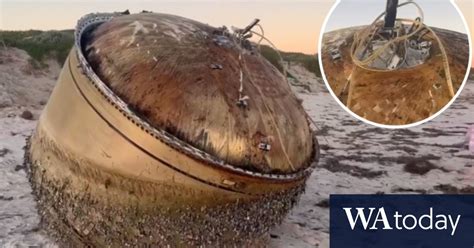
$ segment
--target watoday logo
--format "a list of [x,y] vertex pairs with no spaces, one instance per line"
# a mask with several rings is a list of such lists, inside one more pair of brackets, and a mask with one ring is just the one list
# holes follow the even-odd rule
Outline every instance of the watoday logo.
[[414,248],[427,247],[431,248],[462,247],[474,247],[474,195],[444,195],[386,194],[377,195],[330,195],[330,248],[401,248]]
[[450,235],[454,236],[458,225],[461,219],[461,215],[454,216],[442,214],[435,214],[433,208],[429,208],[429,212],[418,217],[416,215],[410,214],[403,215],[397,211],[392,215],[387,214],[384,207],[379,208],[354,208],[342,208],[347,216],[348,223],[353,231],[356,228],[361,228],[364,230],[412,230],[418,228],[422,230],[431,230],[450,231]]

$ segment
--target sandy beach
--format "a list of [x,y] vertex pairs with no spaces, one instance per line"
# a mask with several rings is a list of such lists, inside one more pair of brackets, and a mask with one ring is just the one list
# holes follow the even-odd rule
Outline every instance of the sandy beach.
[[[474,178],[474,154],[470,153],[466,146],[466,133],[469,127],[474,125],[472,114],[474,110],[474,81],[469,81],[457,101],[444,113],[432,121],[416,128],[400,130],[386,130],[376,128],[358,121],[343,110],[327,91],[322,80],[298,65],[290,65],[289,72],[297,79],[292,79],[295,91],[302,100],[306,110],[318,126],[317,136],[321,146],[322,157],[319,164],[309,180],[306,191],[296,206],[281,225],[274,228],[270,234],[270,247],[329,247],[329,194],[345,193],[383,194],[398,193],[474,193],[474,189],[471,185]],[[28,61],[29,57],[23,50],[10,49],[0,49],[0,119],[0,247],[56,247],[40,227],[36,206],[23,162],[25,139],[34,129],[41,110],[47,99],[58,75],[60,66],[51,62],[48,69],[40,71],[30,68]]]

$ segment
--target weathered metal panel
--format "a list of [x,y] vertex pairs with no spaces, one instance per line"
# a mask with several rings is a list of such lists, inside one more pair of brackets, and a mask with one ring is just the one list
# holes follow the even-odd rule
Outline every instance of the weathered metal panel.
[[[245,169],[268,173],[277,172],[284,174],[298,171],[309,165],[313,151],[311,135],[304,111],[282,75],[258,53],[242,49],[238,45],[231,37],[222,36],[217,29],[185,18],[161,14],[144,13],[135,15],[117,17],[101,25],[89,35],[83,46],[88,59],[100,78],[138,114],[156,128],[165,130],[174,136],[191,145],[231,164]],[[243,92],[249,99],[247,108],[238,107],[241,69],[243,73]],[[258,148],[261,142],[271,143],[271,148],[268,152]],[[218,38],[227,40],[230,45],[220,45],[214,40]],[[238,60],[242,51],[243,65]]]

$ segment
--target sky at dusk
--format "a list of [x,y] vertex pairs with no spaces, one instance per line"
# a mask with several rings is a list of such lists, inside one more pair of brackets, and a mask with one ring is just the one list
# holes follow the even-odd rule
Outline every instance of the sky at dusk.
[[256,18],[260,19],[266,35],[280,50],[300,52],[311,54],[315,54],[317,50],[317,42],[319,38],[319,30],[324,19],[334,2],[326,0],[314,1],[289,0],[285,1],[187,1],[142,1],[112,1],[104,0],[94,1],[90,0],[71,1],[47,0],[25,1],[0,0],[0,30],[12,30],[39,29],[43,30],[58,29],[73,29],[79,17],[92,12],[106,12],[121,11],[128,9],[133,13],[148,10],[155,12],[174,14],[192,19],[215,26],[244,27]]
[[[468,27],[467,28],[455,7],[450,0],[415,0],[423,10],[424,16],[424,23],[432,27],[442,28],[464,33],[470,32],[474,35],[473,14],[473,0],[455,0],[456,4],[464,15]],[[330,31],[353,26],[357,26],[370,24],[380,13],[384,11],[385,5],[385,1],[377,0],[342,0],[335,8],[330,17],[326,26],[326,31]],[[398,14],[398,18],[415,19],[418,15],[417,9],[410,5],[408,5],[399,9]],[[474,65],[474,56],[473,58],[473,67]],[[401,0],[400,3],[405,1]]]
[[[280,50],[316,54],[321,28],[326,16],[335,2],[334,0],[258,0],[254,1],[218,0],[213,1],[189,0],[140,0],[136,1],[92,0],[0,0],[0,30],[22,30],[35,29],[46,30],[73,29],[77,21],[81,16],[93,12],[106,12],[121,11],[128,9],[132,12],[139,12],[143,10],[174,14],[189,18],[215,26],[229,26],[244,27],[257,17],[261,19],[261,23],[265,30],[265,35],[272,40]],[[348,8],[341,7],[340,15],[335,21],[328,22],[328,30],[348,26],[353,26],[370,23],[384,8],[384,1],[378,0],[343,0],[340,6],[347,5],[355,5]],[[427,24],[459,31],[465,30],[463,24],[448,0],[417,0],[425,11]],[[470,30],[474,33],[472,0],[455,0],[466,18],[467,23],[471,25]],[[399,12],[408,17],[415,13],[407,10]]]

